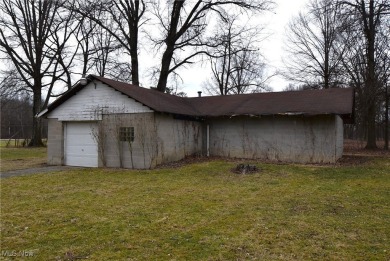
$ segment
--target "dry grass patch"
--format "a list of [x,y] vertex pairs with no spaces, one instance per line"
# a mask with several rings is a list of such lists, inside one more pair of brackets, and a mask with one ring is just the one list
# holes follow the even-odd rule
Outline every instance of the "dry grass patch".
[[249,175],[239,175],[229,172],[237,163],[220,161],[202,162],[171,169],[167,168],[149,171],[138,171],[107,169],[83,169],[66,172],[18,177],[2,180],[1,199],[1,218],[2,250],[31,250],[35,255],[28,260],[74,260],[84,258],[92,260],[241,260],[246,259],[269,260],[385,260],[390,258],[390,169],[390,158],[375,158],[369,162],[356,166],[317,166],[257,164],[262,172]]
[[0,164],[2,172],[6,171],[22,169],[32,168],[44,166],[46,163],[46,154],[47,148],[44,147],[40,148],[8,148],[0,147]]

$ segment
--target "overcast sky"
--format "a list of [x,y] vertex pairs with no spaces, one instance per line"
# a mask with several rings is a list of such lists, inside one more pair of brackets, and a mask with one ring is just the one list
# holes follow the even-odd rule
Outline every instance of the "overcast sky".
[[[291,17],[295,15],[303,9],[308,0],[275,0],[277,6],[273,13],[269,12],[264,15],[264,22],[266,25],[266,30],[269,35],[262,43],[261,50],[267,61],[267,65],[269,66],[269,70],[276,70],[282,66],[283,46],[284,38],[286,27]],[[203,81],[207,78],[207,73],[206,68],[202,69],[200,68],[196,69],[190,68],[181,72],[184,80],[183,87],[183,91],[187,93],[190,96],[197,96],[197,92],[202,90],[201,86]],[[281,77],[276,76],[269,81],[269,85],[272,87],[274,91],[280,91],[289,83]]]

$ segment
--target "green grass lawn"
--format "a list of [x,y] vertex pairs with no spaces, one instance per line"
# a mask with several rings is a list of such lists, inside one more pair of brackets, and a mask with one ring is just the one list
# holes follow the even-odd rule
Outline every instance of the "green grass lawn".
[[34,255],[26,260],[75,260],[82,257],[91,260],[327,260],[390,260],[390,159],[377,157],[359,166],[320,166],[257,164],[261,169],[260,174],[240,175],[229,172],[237,163],[220,161],[197,163],[173,169],[160,169],[148,171],[138,171],[111,169],[85,169],[1,179],[1,250]]

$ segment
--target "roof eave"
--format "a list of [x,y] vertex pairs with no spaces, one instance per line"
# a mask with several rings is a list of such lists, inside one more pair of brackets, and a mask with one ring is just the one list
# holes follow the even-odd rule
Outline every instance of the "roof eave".
[[89,76],[93,76],[91,75],[89,75],[85,78],[87,78],[87,84],[83,85],[78,81],[68,90],[61,95],[60,97],[50,104],[44,109],[35,116],[37,117],[45,117],[49,113],[59,106],[67,100],[77,92],[81,89],[89,84],[93,79]]

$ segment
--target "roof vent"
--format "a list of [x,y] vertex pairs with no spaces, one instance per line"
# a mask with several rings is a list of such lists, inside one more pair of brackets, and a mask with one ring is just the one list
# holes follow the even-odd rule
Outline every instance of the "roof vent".
[[202,91],[198,91],[198,97],[201,97]]
[[79,82],[81,85],[85,85],[89,82],[88,81],[86,77],[84,73],[79,81]]

